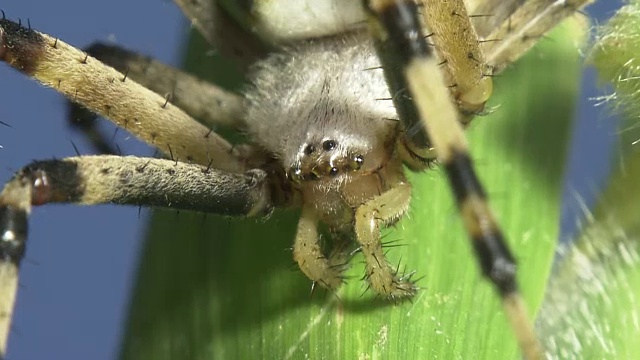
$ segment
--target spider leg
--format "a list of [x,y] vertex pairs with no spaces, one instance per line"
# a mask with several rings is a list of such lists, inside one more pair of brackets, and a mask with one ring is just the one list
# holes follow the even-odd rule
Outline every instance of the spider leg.
[[[560,22],[591,2],[591,0],[560,1],[550,0],[529,0],[522,2],[501,0],[472,3],[473,8],[468,11],[463,0],[450,1],[420,0],[427,11],[422,11],[425,21],[432,32],[430,39],[433,43],[447,72],[449,85],[461,111],[466,114],[473,115],[482,111],[492,92],[492,81],[490,76],[502,70],[509,64],[517,60],[543,36]],[[470,121],[471,117],[462,120],[464,124]],[[478,17],[472,16],[479,13]]]
[[105,64],[114,68],[141,85],[162,96],[169,96],[171,103],[183,110],[209,128],[215,129],[221,126],[238,129],[242,127],[241,121],[243,110],[243,101],[241,96],[198,78],[179,69],[160,62],[154,59],[128,50],[118,46],[95,43],[85,49],[87,53]]
[[518,59],[552,29],[563,20],[575,14],[594,0],[529,0],[513,2],[498,0],[488,0],[481,2],[468,13],[472,15],[482,15],[473,20],[481,41],[481,46],[485,55],[486,62],[493,68],[494,74],[499,72]]
[[20,170],[4,187],[0,195],[0,357],[5,353],[18,280],[18,268],[25,251],[27,232],[27,222],[32,206],[63,202],[87,205],[106,203],[164,207],[199,211],[231,216],[249,216],[266,214],[274,207],[265,171],[255,169],[242,174],[234,174],[197,165],[162,159],[112,156],[104,155],[66,158],[61,160],[36,161]]
[[447,81],[449,85],[461,111],[466,114],[473,114],[483,111],[485,103],[492,93],[491,69],[487,65],[480,47],[477,34],[465,7],[465,3],[461,0],[454,1],[422,0],[424,5],[422,13],[432,33],[430,38],[438,52],[449,77]]
[[423,11],[424,19],[433,33],[430,38],[436,48],[449,76],[448,82],[462,112],[471,115],[481,112],[492,91],[492,81],[490,76],[502,70],[509,64],[517,60],[543,36],[566,18],[590,3],[591,0],[557,1],[551,0],[528,0],[523,3],[512,1],[489,1],[478,4],[471,11],[481,15],[476,18],[471,16],[465,6],[466,2],[461,0],[447,1],[420,0],[429,11]]
[[118,154],[118,151],[108,136],[100,131],[98,124],[99,120],[97,115],[91,112],[85,108],[70,101],[67,104],[68,113],[67,122],[69,126],[75,130],[80,131],[88,140],[92,145],[95,151],[99,154]]
[[476,32],[480,38],[485,38],[495,29],[503,23],[525,2],[530,1],[531,0],[472,0],[470,1],[465,1],[468,14],[473,17],[472,21]]
[[364,0],[365,9],[369,12],[371,32],[379,48],[397,54],[392,58],[379,51],[385,69],[400,69],[402,74],[396,76],[397,83],[390,83],[393,92],[398,91],[398,85],[407,90],[414,101],[421,119],[452,187],[466,230],[470,237],[483,274],[491,281],[501,298],[504,309],[514,331],[524,356],[529,359],[543,359],[543,354],[517,285],[515,261],[508,248],[503,235],[487,203],[487,198],[473,167],[462,127],[459,122],[459,112],[449,93],[446,82],[433,52],[426,42],[421,30],[416,2],[409,0]]
[[344,267],[338,266],[324,255],[319,241],[318,226],[318,220],[311,209],[305,207],[302,211],[301,216],[298,223],[297,230],[293,246],[293,257],[301,270],[307,277],[315,283],[318,283],[324,287],[334,291],[343,283],[342,274]]
[[356,239],[360,246],[366,262],[366,276],[372,288],[376,293],[392,299],[402,299],[415,295],[417,288],[410,280],[398,275],[398,269],[393,269],[386,259],[380,237],[381,227],[393,222],[401,217],[408,209],[411,197],[411,186],[407,183],[402,183],[361,205],[356,211],[355,218],[355,227]]
[[23,73],[34,78],[46,86],[54,88],[75,102],[79,103],[88,109],[110,119],[118,125],[144,141],[158,148],[175,159],[202,164],[213,163],[219,169],[241,173],[245,168],[241,155],[224,139],[200,124],[187,114],[159,95],[145,88],[114,69],[105,65],[87,54],[59,40],[22,26],[3,18],[0,22],[0,59]]
[[191,23],[216,50],[220,52],[223,56],[233,60],[234,63],[242,73],[257,59],[261,57],[266,53],[267,47],[254,36],[248,32],[236,21],[229,14],[217,0],[174,0]]

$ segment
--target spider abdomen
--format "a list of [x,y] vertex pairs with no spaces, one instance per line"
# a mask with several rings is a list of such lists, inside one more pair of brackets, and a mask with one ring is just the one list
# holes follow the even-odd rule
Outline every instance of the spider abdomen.
[[246,102],[245,127],[252,139],[278,159],[289,177],[297,181],[315,181],[322,177],[335,178],[354,171],[371,171],[379,167],[391,157],[399,131],[396,112],[377,58],[370,40],[364,32],[355,32],[344,36],[299,42],[257,64],[250,75],[252,84],[245,93]]

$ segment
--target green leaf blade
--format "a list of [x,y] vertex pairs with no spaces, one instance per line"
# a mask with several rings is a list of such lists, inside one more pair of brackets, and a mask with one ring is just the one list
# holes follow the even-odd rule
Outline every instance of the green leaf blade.
[[540,328],[549,334],[548,349],[556,356],[562,358],[615,359],[635,359],[640,358],[640,293],[640,194],[637,189],[640,182],[640,152],[636,145],[640,135],[638,124],[640,112],[640,63],[637,55],[640,51],[640,0],[630,0],[606,23],[598,26],[596,41],[589,58],[599,72],[599,77],[604,84],[613,88],[611,95],[602,97],[606,104],[623,117],[618,135],[619,151],[613,163],[617,165],[606,187],[599,196],[598,203],[592,212],[586,214],[585,223],[574,243],[564,251],[556,266],[541,312]]
[[[310,296],[310,283],[294,265],[289,248],[293,239],[298,214],[293,211],[279,211],[266,221],[211,218],[204,223],[199,215],[181,213],[177,221],[174,213],[158,212],[152,221],[122,354],[122,359],[251,359],[256,358],[295,359],[389,359],[472,358],[511,359],[517,357],[517,346],[494,291],[481,277],[468,240],[462,229],[446,180],[440,169],[409,175],[414,191],[409,216],[384,233],[385,241],[399,240],[402,246],[390,248],[388,259],[424,277],[417,284],[423,288],[413,301],[394,305],[373,296],[360,279],[364,273],[359,255],[352,260],[348,284],[334,296],[321,290]],[[497,94],[491,106],[500,106],[492,115],[476,119],[468,131],[473,156],[494,208],[520,264],[520,280],[533,314],[542,297],[557,238],[560,194],[568,136],[580,74],[580,66],[575,41],[581,31],[574,25],[552,34],[553,39],[534,51],[516,67],[497,79]]]

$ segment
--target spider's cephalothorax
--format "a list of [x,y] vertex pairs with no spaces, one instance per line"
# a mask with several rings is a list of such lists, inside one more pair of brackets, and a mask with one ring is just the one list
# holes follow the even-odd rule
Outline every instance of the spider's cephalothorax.
[[[300,223],[296,242],[315,243],[317,222],[322,221],[336,231],[353,233],[367,259],[367,276],[374,291],[386,297],[401,298],[415,294],[415,287],[386,263],[379,238],[379,227],[398,219],[408,208],[410,188],[403,175],[401,154],[408,153],[396,149],[404,146],[402,126],[398,118],[378,59],[369,36],[365,31],[357,31],[334,37],[290,45],[283,51],[257,64],[251,74],[251,86],[246,93],[245,129],[251,138],[279,160],[295,189],[301,193],[304,220]],[[340,268],[331,265],[335,262],[321,256],[316,244],[310,253],[307,246],[294,246],[294,258],[308,277],[334,290],[341,282]],[[388,193],[400,196],[381,213],[373,200]],[[368,216],[364,219],[355,218],[356,213],[361,206],[366,206]],[[375,212],[381,220],[373,220]],[[342,254],[333,254],[337,258],[343,258]],[[365,231],[371,221],[376,222]]]
[[[25,250],[28,216],[32,206],[62,201],[83,204],[111,203],[159,206],[237,216],[263,215],[278,206],[300,206],[302,210],[293,247],[294,258],[308,278],[330,289],[339,288],[348,251],[339,246],[327,256],[319,243],[318,225],[325,222],[333,233],[350,234],[365,257],[367,278],[374,292],[390,299],[410,298],[417,291],[408,274],[401,274],[385,260],[379,230],[405,214],[412,194],[403,172],[403,164],[414,170],[424,169],[436,152],[449,180],[484,275],[495,285],[525,355],[530,358],[542,357],[515,280],[515,263],[486,202],[485,194],[475,174],[460,124],[482,109],[491,92],[490,69],[500,70],[535,43],[535,39],[588,2],[539,0],[509,1],[318,0],[238,2],[238,9],[226,10],[214,0],[175,0],[206,38],[222,52],[234,57],[239,68],[244,69],[262,55],[263,46],[227,14],[243,13],[251,19],[252,29],[281,50],[252,66],[244,99],[179,71],[117,47],[96,44],[85,53],[56,39],[5,19],[0,20],[0,59],[92,111],[102,115],[163,152],[169,159],[111,156],[85,156],[35,162],[21,169],[0,192],[0,354],[4,355],[18,281],[17,271]],[[236,128],[250,136],[250,145],[234,146],[211,130],[220,125]],[[473,26],[469,14],[487,14]],[[437,46],[437,55],[426,43],[428,37]],[[172,93],[171,101],[159,94]]]

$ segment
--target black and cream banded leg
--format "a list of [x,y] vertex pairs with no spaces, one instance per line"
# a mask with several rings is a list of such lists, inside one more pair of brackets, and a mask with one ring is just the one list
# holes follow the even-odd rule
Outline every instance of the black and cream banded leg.
[[71,203],[85,205],[109,203],[131,205],[165,207],[175,209],[193,210],[230,216],[244,216],[265,215],[274,207],[265,171],[254,169],[241,174],[228,173],[201,165],[189,164],[162,159],[112,156],[94,156],[73,157],[60,160],[36,161],[20,170],[5,186],[0,195],[0,251],[0,349],[0,355],[6,352],[6,342],[11,324],[11,316],[18,284],[18,268],[24,255],[27,236],[27,222],[32,207],[52,203]]
[[[515,332],[524,356],[529,359],[543,359],[543,354],[523,300],[519,292],[516,277],[516,264],[502,233],[487,203],[487,197],[478,179],[468,152],[468,147],[460,121],[470,102],[463,100],[460,108],[456,105],[440,68],[440,62],[426,41],[419,18],[419,7],[413,0],[365,0],[364,4],[369,16],[369,26],[378,50],[392,94],[404,93],[410,96],[394,97],[400,108],[411,108],[410,113],[419,115],[416,119],[401,117],[407,128],[412,130],[419,121],[427,131],[424,135],[415,130],[413,138],[408,138],[418,147],[433,146],[450,182],[466,230],[470,237],[483,274],[492,282],[502,300],[503,306]],[[469,93],[472,105],[482,106],[487,99],[489,88],[483,80],[483,76],[479,76],[476,85],[486,89],[479,92],[472,87],[466,93],[459,93],[459,99],[465,99]],[[441,14],[433,17],[443,21],[455,18],[450,16],[450,9],[437,1],[426,1],[428,7],[422,11]],[[462,1],[457,1],[459,7],[463,7]],[[454,69],[453,77],[459,72]]]
[[0,60],[47,86],[54,88],[91,111],[111,120],[134,135],[161,150],[172,160],[113,156],[81,157],[35,162],[23,168],[5,186],[0,196],[0,359],[5,354],[19,279],[18,269],[25,250],[28,217],[32,206],[56,202],[84,204],[110,203],[168,207],[227,215],[246,216],[266,213],[275,206],[272,201],[272,187],[265,171],[252,168],[247,159],[247,147],[234,146],[162,96],[148,89],[85,53],[57,39],[3,18],[0,22]]

